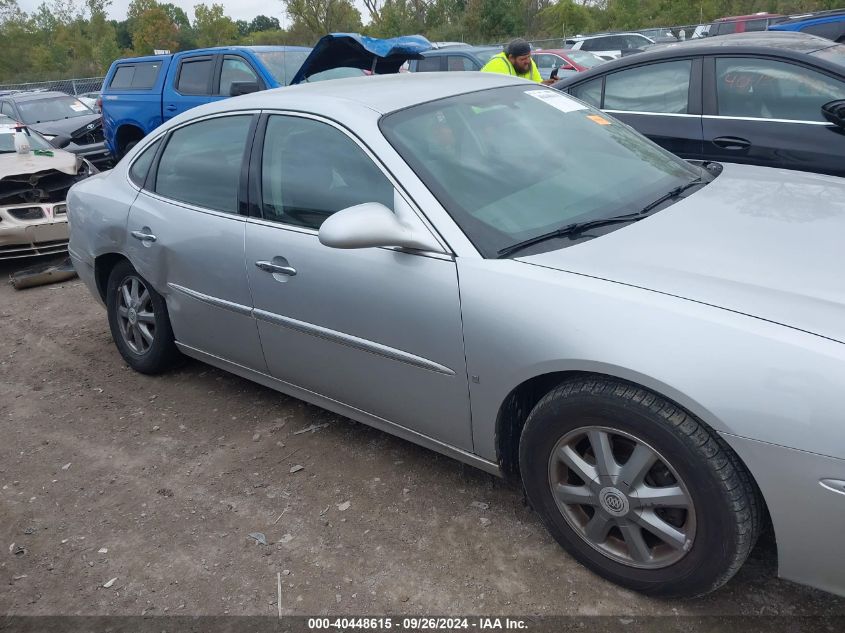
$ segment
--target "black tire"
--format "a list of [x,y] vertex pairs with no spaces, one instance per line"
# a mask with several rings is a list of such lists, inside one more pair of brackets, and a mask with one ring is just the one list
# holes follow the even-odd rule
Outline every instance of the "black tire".
[[[165,301],[127,260],[123,260],[116,265],[110,274],[107,286],[106,302],[109,325],[113,339],[121,355],[132,369],[145,374],[156,374],[164,372],[174,366],[181,356],[175,344]],[[122,287],[131,281],[137,279],[141,287],[149,293],[147,308],[144,314],[152,314],[151,327],[145,325],[145,331],[153,336],[151,341],[142,340],[141,346],[133,341],[133,337],[127,334],[127,318],[121,318],[120,313]],[[136,324],[141,321],[136,315]]]
[[[759,491],[739,458],[717,434],[680,407],[638,386],[606,377],[586,377],[566,381],[540,400],[529,416],[520,439],[520,468],[526,495],[555,539],[577,560],[600,575],[620,585],[648,595],[668,597],[690,597],[705,594],[723,585],[739,570],[753,548],[760,530],[763,509]],[[558,506],[550,483],[563,471],[568,487],[575,473],[558,457],[550,462],[553,449],[556,455],[563,455],[569,446],[583,447],[588,461],[593,454],[593,438],[578,439],[582,428],[599,429],[603,427],[620,431],[620,436],[611,432],[613,463],[625,467],[616,455],[633,436],[661,459],[642,477],[653,479],[662,468],[670,483],[678,477],[692,506],[692,519],[686,509],[672,511],[681,513],[678,525],[693,532],[685,546],[671,554],[682,558],[658,568],[641,568],[615,558],[605,550],[619,547],[634,554],[627,537],[630,524],[589,543],[584,524],[578,524],[576,512],[583,512],[587,522],[599,511],[613,523],[617,518],[635,523],[634,513],[655,512],[646,508],[634,510],[638,497],[630,489],[622,510],[604,501],[588,505],[570,504],[568,495]],[[636,526],[645,540],[654,540],[653,534]],[[621,516],[609,516],[608,508],[627,513]],[[601,482],[591,490],[601,489],[598,498],[607,493]],[[650,554],[640,560],[652,565]],[[658,542],[663,552],[672,549]],[[618,478],[620,488],[627,483]]]
[[123,149],[120,157],[121,159],[127,155],[141,140],[134,140],[127,142]]

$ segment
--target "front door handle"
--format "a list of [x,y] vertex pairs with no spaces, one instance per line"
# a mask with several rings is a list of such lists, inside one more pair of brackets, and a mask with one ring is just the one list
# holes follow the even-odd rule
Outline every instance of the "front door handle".
[[165,109],[170,112],[175,111],[177,108],[178,107],[174,104],[169,104],[171,105],[167,105]]
[[132,237],[142,241],[151,242],[155,242],[157,238],[155,235],[142,231],[137,230],[131,232]]
[[723,149],[736,151],[749,149],[751,146],[751,142],[744,138],[727,136],[725,137],[719,137],[712,140],[713,144]]
[[270,273],[277,274],[281,274],[289,276],[295,276],[297,272],[293,267],[278,264],[268,261],[258,261],[254,264],[261,270]]

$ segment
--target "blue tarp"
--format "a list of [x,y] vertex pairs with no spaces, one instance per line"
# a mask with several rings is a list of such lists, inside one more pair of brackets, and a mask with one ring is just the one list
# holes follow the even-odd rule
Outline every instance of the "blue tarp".
[[396,73],[407,60],[420,59],[422,53],[432,48],[431,44],[424,36],[414,35],[385,39],[374,38],[352,33],[334,33],[321,37],[290,83],[294,84],[299,83],[308,77],[317,73],[336,68],[348,67],[374,71],[377,74]]

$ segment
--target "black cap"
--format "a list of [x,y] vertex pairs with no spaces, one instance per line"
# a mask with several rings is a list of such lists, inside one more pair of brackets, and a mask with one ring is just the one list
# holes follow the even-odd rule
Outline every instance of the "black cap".
[[529,43],[524,38],[516,38],[508,44],[505,50],[506,55],[509,56],[518,57],[528,55],[531,53],[531,48]]

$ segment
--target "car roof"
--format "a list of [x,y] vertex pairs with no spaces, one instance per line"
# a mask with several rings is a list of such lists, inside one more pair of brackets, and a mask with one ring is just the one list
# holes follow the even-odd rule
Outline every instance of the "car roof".
[[773,17],[783,17],[782,14],[763,12],[745,15],[722,17],[713,21],[716,22],[741,21],[750,21],[756,19],[763,19]]
[[422,52],[422,55],[426,57],[433,56],[458,55],[462,53],[474,54],[494,50],[501,52],[503,47],[493,46],[456,46],[454,47],[437,48]]
[[637,35],[643,37],[647,37],[636,31],[620,31],[618,32],[611,32],[586,35],[580,35],[566,38],[567,41],[581,41],[603,37],[617,36],[622,35]]
[[[805,55],[838,45],[830,40],[801,32],[783,31],[762,31],[758,32],[718,36],[667,44],[657,44],[639,53],[608,62],[572,77],[563,78],[555,87],[563,88],[575,83],[580,83],[593,77],[646,62],[665,60],[704,54],[745,54],[770,55],[775,51],[785,57],[799,58]],[[818,62],[820,66],[828,65],[821,58]]]
[[18,102],[39,100],[47,98],[64,97],[72,96],[63,92],[57,91],[32,91],[30,92],[22,92],[10,95],[5,95],[6,97]]
[[771,27],[776,29],[788,26],[820,24],[845,21],[845,9],[827,12],[823,14],[811,14],[799,16],[782,21]]
[[189,111],[207,114],[245,109],[278,108],[288,110],[299,110],[316,114],[343,111],[345,116],[355,117],[353,110],[365,110],[385,114],[412,106],[448,97],[482,90],[514,85],[524,85],[527,89],[538,84],[513,76],[495,73],[476,72],[402,73],[359,77],[306,83],[253,93],[211,103]]

